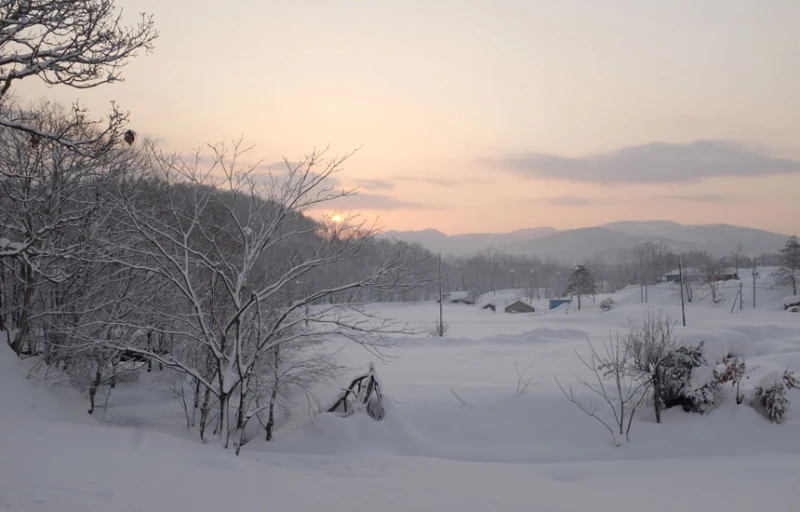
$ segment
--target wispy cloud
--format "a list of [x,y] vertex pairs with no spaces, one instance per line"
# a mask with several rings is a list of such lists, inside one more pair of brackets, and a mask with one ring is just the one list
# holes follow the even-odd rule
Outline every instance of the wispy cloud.
[[749,176],[783,174],[800,172],[800,161],[772,157],[731,141],[702,140],[684,144],[673,144],[657,142],[645,145],[623,148],[614,152],[592,155],[580,158],[569,158],[553,154],[535,153],[509,155],[489,161],[493,164],[522,176],[585,182],[610,183],[665,183],[698,182],[706,178],[724,176]]
[[436,205],[429,204],[411,200],[407,200],[382,194],[362,192],[355,194],[338,198],[330,202],[330,206],[333,207],[348,210],[380,210],[429,209],[437,209]]
[[[272,187],[285,185],[289,179],[290,175],[284,172],[277,171],[275,172],[257,172],[252,174],[251,177],[256,183]],[[341,187],[341,182],[337,176],[329,175],[320,184],[321,187]],[[319,177],[319,175],[311,172],[306,179],[308,181]],[[300,179],[299,174],[292,177],[292,183],[297,183]]]
[[652,196],[652,199],[659,200],[691,202],[711,203],[718,204],[727,204],[736,202],[735,198],[728,196],[713,194],[690,194],[686,195],[680,194],[669,194],[665,195]]
[[397,175],[390,178],[392,181],[399,182],[415,182],[441,186],[452,186],[462,184],[475,184],[488,183],[491,181],[483,178],[466,177],[460,178],[449,178],[428,176],[408,175]]
[[590,200],[586,198],[580,197],[570,196],[564,195],[566,196],[561,196],[546,198],[546,201],[550,204],[554,206],[562,206],[581,207],[590,205]]
[[392,190],[395,186],[393,182],[382,180],[358,180],[357,183],[361,185],[364,189],[373,190]]

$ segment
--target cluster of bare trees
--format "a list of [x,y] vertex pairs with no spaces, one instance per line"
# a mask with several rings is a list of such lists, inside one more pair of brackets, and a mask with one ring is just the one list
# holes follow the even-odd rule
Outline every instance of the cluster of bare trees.
[[[703,342],[696,346],[683,346],[674,335],[675,322],[670,316],[649,313],[638,323],[632,323],[624,334],[618,334],[603,341],[600,347],[590,341],[588,358],[576,351],[576,356],[589,372],[589,379],[584,375],[576,375],[579,386],[590,393],[582,396],[570,385],[564,386],[556,377],[556,382],[566,398],[584,413],[594,419],[607,430],[616,444],[629,440],[634,418],[639,410],[648,403],[652,406],[657,424],[662,422],[662,413],[665,409],[681,406],[685,412],[707,412],[714,404],[721,383],[739,383],[744,374],[744,363],[741,374],[722,375],[705,359]],[[741,363],[731,360],[732,367]]]
[[325,341],[338,338],[378,349],[387,333],[404,331],[402,325],[367,313],[362,305],[376,299],[401,300],[414,293],[427,253],[416,246],[376,239],[376,230],[353,217],[339,222],[313,219],[310,213],[351,192],[332,189],[329,179],[350,155],[335,158],[316,150],[299,161],[265,173],[243,162],[245,151],[239,143],[212,145],[188,158],[164,153],[150,143],[138,141],[126,124],[128,115],[114,106],[104,122],[91,120],[84,108],[41,103],[23,108],[12,97],[13,84],[36,77],[50,85],[86,89],[120,81],[122,68],[140,51],[150,51],[157,36],[149,15],[126,27],[114,0],[0,0],[0,330],[16,354],[38,357],[46,368],[63,373],[88,393],[92,413],[99,391],[113,388],[122,376],[158,367],[169,372],[186,411],[187,425],[196,426],[201,439],[213,434],[225,446],[241,447],[254,417],[262,425],[265,438],[271,438],[279,408],[287,396],[305,393],[313,382],[332,378],[339,370]]
[[[470,291],[477,295],[503,289],[519,289],[531,299],[541,299],[562,296],[565,290],[566,279],[573,267],[560,263],[554,259],[542,260],[535,256],[512,255],[490,250],[472,255],[446,258],[443,262],[442,275],[444,289],[448,291]],[[426,298],[432,298],[438,291],[431,289]]]
[[[239,164],[244,152],[240,146],[215,145],[189,159],[163,154],[151,145],[115,147],[91,157],[50,139],[34,146],[18,130],[0,129],[3,150],[0,154],[0,226],[0,328],[9,333],[11,346],[17,354],[40,355],[47,366],[60,368],[89,393],[92,412],[98,388],[113,385],[119,375],[155,363],[180,375],[190,397],[187,418],[205,438],[209,425],[224,445],[241,446],[249,420],[259,415],[270,438],[278,399],[291,390],[302,392],[311,381],[333,377],[336,368],[321,342],[335,337],[378,348],[385,334],[403,331],[403,326],[364,312],[363,304],[389,294],[397,297],[420,285],[417,268],[428,255],[416,247],[376,239],[376,231],[353,218],[338,222],[311,219],[306,213],[350,192],[335,190],[326,184],[347,157],[331,158],[316,151],[265,178],[255,167]],[[60,109],[44,105],[37,113],[48,124],[60,120]]]

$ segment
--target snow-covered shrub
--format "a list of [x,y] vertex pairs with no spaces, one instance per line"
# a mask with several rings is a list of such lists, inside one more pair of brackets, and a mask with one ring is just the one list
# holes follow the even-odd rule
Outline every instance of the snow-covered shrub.
[[756,368],[747,368],[745,361],[730,356],[723,359],[721,370],[718,373],[718,381],[720,385],[725,384],[731,384],[735,391],[737,404],[741,404],[744,399],[744,394],[740,393],[740,387],[742,380],[750,378],[747,374]]
[[610,311],[613,307],[615,303],[613,299],[609,297],[601,301],[599,308],[603,311]]
[[437,318],[435,321],[428,325],[425,331],[429,337],[442,337],[447,335],[450,328],[450,324]]
[[709,366],[703,354],[704,343],[700,342],[697,346],[690,347],[682,346],[672,351],[663,363],[664,373],[663,372],[664,384],[661,398],[665,408],[680,406],[687,412],[706,412],[715,404],[715,395],[719,388],[719,382],[714,368]]
[[755,398],[757,407],[772,423],[782,423],[790,402],[785,392],[789,389],[800,389],[800,383],[794,373],[787,370],[782,373],[778,372],[772,372],[766,375],[755,389]]
[[376,373],[374,363],[370,361],[367,373],[354,378],[350,385],[338,398],[333,404],[326,409],[329,413],[337,413],[343,416],[349,416],[355,412],[364,412],[377,421],[381,421],[385,416],[385,411],[381,389],[382,384]]

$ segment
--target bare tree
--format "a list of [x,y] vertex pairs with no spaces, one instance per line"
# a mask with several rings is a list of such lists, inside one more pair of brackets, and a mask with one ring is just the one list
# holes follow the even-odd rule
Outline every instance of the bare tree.
[[[0,0],[0,126],[27,133],[32,146],[36,146],[41,140],[50,140],[85,154],[101,153],[118,142],[118,136],[127,120],[127,114],[113,106],[106,124],[87,121],[85,109],[77,106],[73,109],[72,122],[65,128],[44,127],[37,124],[22,111],[12,108],[9,101],[12,85],[27,78],[36,77],[48,84],[84,89],[122,81],[121,70],[140,50],[150,51],[157,36],[151,16],[143,14],[139,23],[130,27],[122,25],[120,11],[113,0]],[[91,130],[76,133],[76,128],[91,126]]]
[[[205,393],[201,407],[201,428],[212,416],[208,408],[215,402],[214,430],[226,448],[232,436],[237,444],[251,415],[252,391],[265,388],[249,384],[279,348],[337,336],[373,349],[382,346],[385,333],[404,332],[404,325],[366,313],[362,308],[365,292],[393,291],[419,285],[409,261],[397,254],[360,273],[341,269],[324,282],[311,281],[298,292],[295,284],[318,269],[346,267],[372,241],[376,232],[356,222],[313,221],[304,214],[350,192],[337,191],[325,184],[348,157],[326,159],[323,152],[314,152],[299,163],[287,163],[284,171],[267,176],[267,184],[260,183],[255,167],[238,165],[244,151],[237,143],[231,151],[224,145],[212,146],[211,165],[203,168],[200,152],[191,162],[175,156],[153,155],[158,181],[150,204],[127,200],[123,189],[118,193],[118,207],[123,214],[115,239],[107,241],[107,261],[157,277],[162,294],[176,307],[172,310],[137,304],[136,313],[116,325],[157,331],[161,335],[174,337],[175,349],[168,356],[143,347],[109,342],[112,346],[139,354],[190,377]],[[230,418],[230,407],[237,408],[236,420]],[[197,366],[198,356],[206,362]]]
[[514,364],[515,371],[517,379],[516,393],[523,395],[527,393],[528,389],[534,382],[538,378],[534,375],[528,375],[535,361],[531,361],[522,371],[516,362]]
[[590,350],[589,359],[582,356],[575,350],[576,355],[584,366],[591,371],[593,377],[590,381],[580,375],[576,377],[581,385],[599,397],[613,415],[613,426],[599,414],[599,406],[591,401],[585,401],[575,396],[572,384],[565,389],[556,377],[555,380],[565,397],[583,412],[596,420],[608,430],[615,444],[619,447],[622,436],[628,442],[633,420],[636,411],[646,398],[646,386],[630,375],[628,370],[631,355],[628,344],[619,335],[603,342],[603,352],[599,353],[587,339]]
[[644,389],[652,391],[651,396],[657,423],[661,423],[661,413],[665,407],[665,400],[669,384],[669,368],[668,364],[678,343],[673,337],[675,322],[672,318],[666,315],[658,315],[648,312],[640,324],[631,324],[625,338],[626,352],[630,354],[629,369],[631,376],[640,382]]
[[[32,306],[40,287],[47,283],[65,283],[74,277],[82,268],[93,226],[107,211],[102,211],[107,200],[105,192],[110,180],[118,179],[135,161],[138,155],[132,149],[117,149],[91,159],[48,139],[31,147],[26,135],[16,130],[0,127],[0,263],[17,281],[21,289],[15,323],[16,334],[11,347],[18,353],[22,350],[28,331]],[[75,133],[64,109],[52,104],[42,103],[30,115],[39,126],[71,136]],[[85,126],[77,130],[85,131]]]

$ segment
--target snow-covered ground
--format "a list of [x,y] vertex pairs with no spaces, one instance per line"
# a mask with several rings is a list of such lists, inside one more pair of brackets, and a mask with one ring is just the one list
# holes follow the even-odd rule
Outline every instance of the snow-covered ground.
[[[345,418],[329,415],[308,416],[300,405],[272,442],[252,441],[238,458],[213,444],[203,446],[182,427],[182,413],[177,403],[157,390],[157,372],[142,377],[139,383],[120,386],[96,419],[86,415],[86,400],[74,391],[25,378],[27,366],[0,345],[0,508],[17,511],[82,511],[241,510],[451,511],[632,511],[800,509],[800,391],[789,392],[794,402],[784,423],[774,426],[747,405],[737,405],[727,388],[718,407],[705,416],[670,409],[658,425],[647,408],[634,421],[630,443],[614,448],[605,429],[565,401],[552,376],[565,383],[586,372],[572,350],[585,351],[587,338],[597,342],[621,330],[648,310],[668,312],[680,320],[679,292],[670,284],[648,288],[649,305],[641,305],[638,287],[614,293],[615,309],[603,313],[597,306],[606,295],[585,300],[582,312],[572,306],[547,312],[545,301],[535,301],[536,313],[514,315],[502,313],[502,306],[525,291],[503,291],[491,297],[500,301],[497,313],[474,306],[445,304],[444,313],[451,330],[445,339],[432,339],[422,335],[394,338],[385,361],[376,362],[388,402],[386,418],[380,423],[360,414]],[[752,309],[751,283],[745,281],[743,311],[733,301],[739,289],[738,281],[723,284],[716,303],[701,289],[687,309],[687,328],[679,327],[676,334],[687,343],[705,342],[709,359],[720,359],[729,352],[745,355],[755,369],[745,387],[747,391],[769,372],[800,368],[800,315],[782,311],[785,292],[758,285],[757,310]],[[422,328],[435,321],[439,305],[429,304],[376,304],[372,308]],[[356,370],[377,359],[361,347],[349,346],[340,352],[341,361]],[[517,393],[517,370],[535,378],[525,394]],[[334,395],[335,389],[319,388],[323,402]]]

